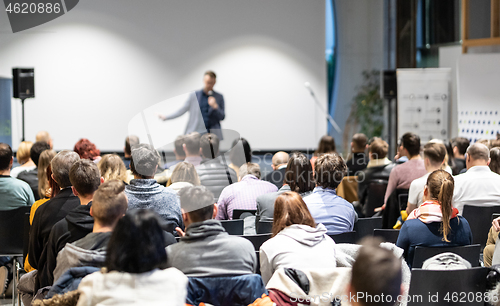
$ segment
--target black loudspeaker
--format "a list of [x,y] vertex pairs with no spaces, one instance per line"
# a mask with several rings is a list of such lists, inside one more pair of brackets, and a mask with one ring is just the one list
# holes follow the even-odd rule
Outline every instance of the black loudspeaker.
[[383,71],[382,80],[382,89],[383,97],[387,99],[397,98],[397,84],[396,71],[394,70],[385,70]]
[[12,73],[13,71],[13,97],[22,99],[31,98],[35,98],[34,77],[34,68],[13,68]]

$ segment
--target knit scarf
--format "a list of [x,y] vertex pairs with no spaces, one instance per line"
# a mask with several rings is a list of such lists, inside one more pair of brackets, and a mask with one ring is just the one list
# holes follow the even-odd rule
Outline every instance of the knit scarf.
[[[420,207],[412,211],[406,220],[417,219],[417,218],[422,222],[427,224],[433,222],[442,222],[442,214],[441,207],[437,201],[431,201],[427,201],[421,204]],[[452,213],[450,219],[457,217],[459,211],[455,208],[453,208]]]

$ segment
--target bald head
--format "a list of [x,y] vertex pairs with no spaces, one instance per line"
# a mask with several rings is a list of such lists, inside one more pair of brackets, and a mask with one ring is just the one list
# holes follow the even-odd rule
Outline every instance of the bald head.
[[272,159],[272,165],[275,170],[281,166],[282,165],[286,165],[288,162],[289,158],[289,154],[283,151],[278,151],[280,152],[275,153]]
[[37,133],[36,138],[36,142],[44,142],[48,144],[49,144],[51,150],[53,146],[52,139],[47,131],[41,131]]
[[490,160],[490,152],[487,146],[481,143],[476,142],[468,147],[467,152],[467,158],[466,163],[467,169],[469,169],[474,166],[486,166],[489,164]]

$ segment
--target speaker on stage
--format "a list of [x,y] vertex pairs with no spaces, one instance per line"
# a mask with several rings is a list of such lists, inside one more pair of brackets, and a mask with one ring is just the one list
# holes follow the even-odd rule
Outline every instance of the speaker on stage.
[[34,68],[12,68],[13,76],[13,97],[22,99],[31,98],[35,98],[34,77]]
[[384,98],[389,99],[397,98],[397,84],[396,71],[394,70],[385,70],[383,71],[382,80],[382,93]]

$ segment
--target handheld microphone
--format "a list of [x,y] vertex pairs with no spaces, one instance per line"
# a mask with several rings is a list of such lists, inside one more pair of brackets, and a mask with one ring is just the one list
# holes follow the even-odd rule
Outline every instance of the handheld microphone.
[[213,91],[211,90],[210,91],[209,90],[207,94],[209,95],[207,96],[213,96]]

